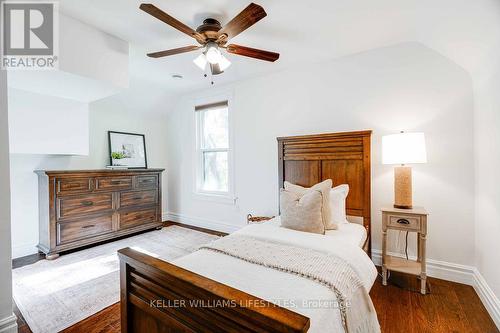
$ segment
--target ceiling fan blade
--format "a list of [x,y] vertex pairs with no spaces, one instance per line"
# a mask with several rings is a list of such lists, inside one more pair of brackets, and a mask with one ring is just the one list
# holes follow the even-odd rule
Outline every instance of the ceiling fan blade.
[[182,32],[194,38],[201,43],[204,43],[205,40],[203,36],[191,28],[169,15],[154,5],[146,3],[142,3],[139,8],[145,12],[160,20],[165,23]]
[[227,35],[227,39],[232,38],[236,36],[243,31],[247,29],[254,24],[263,18],[267,15],[264,9],[260,6],[254,3],[251,3],[241,12],[222,28],[219,32],[220,35],[224,34]]
[[234,44],[231,44],[226,47],[226,51],[229,53],[258,59],[272,62],[276,61],[279,57],[279,53],[272,52],[243,46],[238,45]]
[[202,46],[187,46],[185,47],[177,48],[173,49],[156,52],[150,53],[146,55],[153,58],[158,58],[177,54],[189,52],[199,49]]

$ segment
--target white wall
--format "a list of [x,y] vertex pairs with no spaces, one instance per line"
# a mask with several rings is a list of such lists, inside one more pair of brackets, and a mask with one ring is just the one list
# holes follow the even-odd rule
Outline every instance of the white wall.
[[491,53],[493,59],[486,71],[475,80],[475,161],[476,193],[476,210],[475,241],[476,265],[478,270],[491,290],[486,287],[485,294],[489,294],[491,300],[497,299],[491,302],[491,308],[496,309],[496,314],[492,317],[497,319],[497,324],[500,328],[500,268],[498,256],[500,252],[500,153],[498,145],[500,141],[500,97],[499,93],[500,81],[500,44],[498,44],[495,51]]
[[100,81],[107,82],[116,87],[127,88],[129,85],[129,43],[117,37],[97,29],[92,26],[60,13],[59,18],[60,29],[59,30],[59,45],[60,49],[59,66],[60,70]]
[[[246,213],[270,215],[277,213],[278,199],[277,148],[276,137],[281,136],[368,129],[372,129],[372,193],[373,249],[381,249],[381,221],[380,206],[393,203],[393,167],[381,165],[380,150],[381,136],[401,130],[426,132],[429,164],[414,165],[414,204],[426,206],[429,214],[428,258],[460,264],[472,265],[474,261],[474,206],[473,119],[473,104],[471,79],[465,71],[445,58],[418,43],[406,43],[362,53],[337,60],[273,74],[234,84],[224,88],[200,92],[183,98],[169,117],[169,190],[168,207],[171,217],[185,222],[231,231],[244,225]],[[193,112],[190,108],[192,99],[205,95],[217,94],[220,89],[233,92],[232,110],[235,121],[235,185],[239,203],[234,206],[199,200],[193,195]]]
[[78,155],[88,155],[89,151],[88,104],[72,100],[51,96],[38,94],[16,89],[8,88],[8,99],[10,114],[9,120],[10,138],[10,152],[24,154],[55,154]]
[[[116,103],[115,99],[109,98],[89,104],[89,120],[90,148],[89,156],[64,156],[15,154],[11,154],[12,222],[12,249],[13,257],[19,257],[37,252],[36,247],[38,240],[38,213],[37,178],[32,170],[39,169],[89,169],[102,168],[109,164],[107,130],[141,133],[145,133],[149,167],[167,168],[166,155],[166,120],[160,109],[155,112],[130,108],[125,104]],[[164,176],[164,184],[163,205],[165,210],[167,197],[166,192],[166,175]],[[168,103],[164,102],[165,109]]]
[[5,70],[0,70],[0,255],[0,332],[12,333],[17,332],[16,318],[13,314],[12,307],[12,291],[11,258],[10,254],[11,242],[11,235],[10,231],[11,225],[10,202],[9,165],[9,148],[8,125],[7,98],[7,74]]

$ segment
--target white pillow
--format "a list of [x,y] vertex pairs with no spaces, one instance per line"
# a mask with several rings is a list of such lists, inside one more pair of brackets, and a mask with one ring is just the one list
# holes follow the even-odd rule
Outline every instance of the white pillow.
[[330,202],[331,216],[331,223],[337,227],[340,223],[341,224],[349,223],[347,219],[346,210],[346,199],[349,192],[349,184],[342,184],[331,189],[329,198]]
[[281,226],[287,228],[295,230],[313,233],[324,234],[325,230],[322,218],[323,197],[321,190],[308,190],[303,195],[282,189],[280,193],[281,217]]
[[322,212],[322,218],[325,229],[336,229],[336,225],[331,224],[332,219],[330,209],[330,202],[329,195],[333,184],[331,179],[328,179],[316,184],[309,188],[306,188],[299,185],[293,184],[287,181],[284,182],[284,189],[291,192],[295,193],[301,196],[305,194],[308,190],[317,190],[321,191],[323,199]]

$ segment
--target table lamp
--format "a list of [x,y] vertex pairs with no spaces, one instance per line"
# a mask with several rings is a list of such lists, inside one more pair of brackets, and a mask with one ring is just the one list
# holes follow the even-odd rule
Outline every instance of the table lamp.
[[411,167],[405,164],[422,163],[427,163],[425,140],[424,133],[408,133],[402,132],[398,134],[388,135],[382,137],[382,164],[401,164],[394,168],[394,184],[395,198],[394,207],[402,209],[412,209],[412,172]]

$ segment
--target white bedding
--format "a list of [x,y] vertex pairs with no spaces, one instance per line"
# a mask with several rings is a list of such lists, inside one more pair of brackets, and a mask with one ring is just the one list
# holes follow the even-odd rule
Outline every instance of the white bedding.
[[[226,255],[207,250],[200,250],[176,260],[172,263],[184,268],[274,303],[311,318],[311,326],[309,332],[344,332],[339,309],[329,306],[318,306],[318,304],[332,304],[336,299],[334,292],[328,288],[316,282],[294,275],[248,262]],[[356,244],[332,241],[330,236],[301,232],[278,227],[272,223],[266,223],[259,225],[250,225],[236,232],[257,238],[312,249],[323,252],[332,253],[348,262],[360,278],[367,291],[371,289],[377,275],[376,268],[363,250]]]
[[[334,238],[333,241],[337,241],[348,242],[348,243],[357,245],[362,248],[367,238],[367,233],[365,228],[361,224],[355,223],[347,222],[345,223],[338,224],[338,229],[334,230],[326,230],[325,235]],[[271,224],[276,226],[280,226],[280,218],[279,216],[272,219],[264,223]]]

